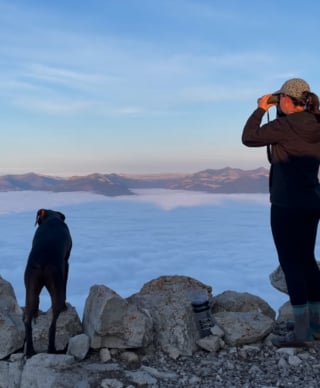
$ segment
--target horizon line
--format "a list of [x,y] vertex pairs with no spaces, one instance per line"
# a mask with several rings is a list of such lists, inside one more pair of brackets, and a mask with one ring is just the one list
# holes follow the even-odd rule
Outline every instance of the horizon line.
[[32,171],[27,172],[7,173],[0,173],[0,177],[9,176],[18,176],[35,175],[47,177],[62,177],[66,178],[71,177],[78,177],[96,175],[110,175],[133,176],[178,176],[176,175],[184,176],[191,175],[209,170],[213,170],[218,171],[230,169],[233,170],[250,171],[254,171],[262,169],[264,170],[268,170],[268,168],[261,166],[254,168],[247,169],[235,167],[226,166],[221,168],[210,168],[210,167],[203,169],[198,170],[194,172],[160,172],[135,172],[131,173],[117,172],[105,172],[75,173],[73,174],[71,173],[67,175],[63,174],[55,173],[40,173]]

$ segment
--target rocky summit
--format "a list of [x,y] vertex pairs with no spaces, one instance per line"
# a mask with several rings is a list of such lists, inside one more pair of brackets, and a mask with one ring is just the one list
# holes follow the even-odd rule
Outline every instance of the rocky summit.
[[[163,276],[146,283],[139,293],[125,299],[104,285],[93,285],[88,292],[82,320],[71,305],[60,316],[57,323],[56,343],[58,354],[46,354],[47,336],[52,311],[40,312],[33,326],[36,355],[26,360],[23,352],[24,328],[22,321],[23,310],[17,303],[13,288],[5,279],[0,278],[0,387],[13,388],[24,387],[68,388],[175,387],[219,387],[250,388],[293,387],[314,388],[319,387],[320,375],[320,341],[310,349],[276,348],[271,344],[271,337],[288,331],[287,321],[292,319],[289,302],[281,307],[278,314],[261,298],[248,293],[241,293],[230,290],[214,296],[211,287],[189,277],[181,276]],[[272,282],[276,279],[276,288],[287,291],[280,283],[285,281],[279,267],[270,278]]]

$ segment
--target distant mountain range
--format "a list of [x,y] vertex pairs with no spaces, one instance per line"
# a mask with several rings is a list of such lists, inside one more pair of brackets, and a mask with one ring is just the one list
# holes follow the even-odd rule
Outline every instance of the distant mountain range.
[[99,174],[97,173],[84,176],[74,176],[67,178],[45,176],[32,173],[17,175],[10,175],[0,176],[0,192],[9,191],[46,191],[61,192],[84,191],[109,196],[134,195],[133,189],[152,188],[160,188],[165,189],[198,191],[210,193],[268,193],[268,177],[269,171],[263,167],[253,170],[244,170],[227,167],[222,169],[209,169],[190,174],[158,174],[140,175],[118,174]]

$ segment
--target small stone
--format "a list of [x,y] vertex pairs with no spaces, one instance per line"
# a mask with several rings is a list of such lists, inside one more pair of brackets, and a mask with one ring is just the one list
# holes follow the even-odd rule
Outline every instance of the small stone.
[[101,362],[105,363],[111,360],[111,356],[110,352],[108,348],[101,348],[99,354],[99,355]]
[[261,369],[258,366],[254,365],[249,369],[249,374],[256,375],[256,374],[260,374],[262,373]]
[[152,367],[146,366],[142,366],[141,369],[145,371],[151,375],[151,376],[162,379],[177,379],[179,376],[174,372],[164,372]]
[[292,355],[290,356],[289,356],[288,360],[288,364],[292,366],[296,366],[300,365],[302,361],[298,356]]
[[279,353],[286,354],[290,356],[291,355],[295,355],[297,353],[297,349],[295,348],[286,348],[285,347],[277,349],[277,353]]
[[218,325],[214,325],[214,326],[210,328],[211,334],[215,336],[222,337],[224,336],[224,332]]
[[193,386],[200,383],[201,382],[201,378],[200,378],[197,376],[192,376],[189,380],[188,382],[190,386]]
[[280,368],[284,368],[284,369],[288,368],[288,366],[287,362],[284,358],[280,358],[279,363],[278,361],[278,365]]
[[123,352],[120,357],[122,361],[123,361],[132,369],[137,369],[140,365],[140,361],[139,357],[136,353],[128,351],[124,352]]
[[121,382],[115,379],[103,379],[101,383],[101,388],[123,388],[124,386],[125,385]]
[[220,348],[220,337],[212,335],[199,339],[197,342],[197,345],[201,347],[201,348],[210,352],[215,352],[219,350]]

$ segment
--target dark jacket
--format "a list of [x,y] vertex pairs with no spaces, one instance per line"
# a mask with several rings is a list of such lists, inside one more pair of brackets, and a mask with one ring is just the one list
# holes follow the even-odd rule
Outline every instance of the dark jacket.
[[309,208],[320,209],[320,187],[318,177],[320,158],[320,118],[313,114],[305,111],[291,114],[275,119],[261,126],[261,122],[265,112],[262,108],[257,108],[249,118],[244,128],[242,136],[242,141],[244,145],[251,147],[271,146],[270,192],[270,199],[273,204],[286,207]]

